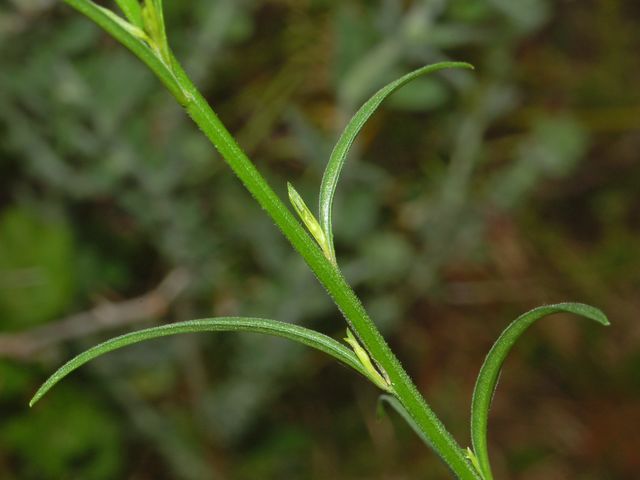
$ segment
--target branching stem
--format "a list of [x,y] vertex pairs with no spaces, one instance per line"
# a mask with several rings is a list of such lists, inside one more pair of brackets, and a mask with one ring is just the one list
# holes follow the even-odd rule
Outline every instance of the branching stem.
[[460,479],[480,479],[460,447],[428,405],[386,342],[337,266],[332,263],[267,183],[180,67],[176,65],[180,85],[193,99],[186,107],[188,114],[201,129],[259,204],[264,208],[292,245],[303,258],[321,283],[326,289],[365,348],[387,373],[397,397],[418,425],[430,439],[435,450]]
[[460,480],[480,480],[479,476],[461,448],[430,408],[368,315],[360,301],[336,265],[326,257],[318,245],[271,188],[222,123],[170,52],[161,52],[161,58],[156,57],[155,52],[142,40],[134,37],[112,15],[105,15],[104,9],[87,0],[64,0],[71,6],[88,16],[131,50],[153,71],[193,119],[255,199],[267,212],[295,249],[303,258],[341,311],[353,332],[370,355],[388,376],[392,391],[416,424],[429,440],[433,448]]

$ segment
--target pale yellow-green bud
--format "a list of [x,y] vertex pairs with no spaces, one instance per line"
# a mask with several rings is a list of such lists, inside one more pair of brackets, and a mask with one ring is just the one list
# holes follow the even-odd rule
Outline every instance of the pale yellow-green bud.
[[368,378],[378,387],[390,393],[393,393],[393,389],[386,373],[382,370],[380,371],[375,368],[368,353],[360,344],[351,331],[352,330],[347,329],[347,337],[343,339],[349,344],[367,373]]

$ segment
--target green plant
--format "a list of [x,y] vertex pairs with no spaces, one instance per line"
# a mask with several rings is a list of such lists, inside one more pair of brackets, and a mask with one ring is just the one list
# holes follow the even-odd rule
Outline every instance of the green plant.
[[246,331],[281,336],[321,350],[351,367],[385,392],[382,399],[400,413],[420,436],[442,459],[457,477],[463,479],[492,478],[487,449],[486,432],[488,412],[500,369],[508,352],[522,333],[536,320],[553,313],[564,312],[577,314],[606,325],[608,321],[602,312],[586,305],[565,303],[542,307],[533,310],[515,320],[503,333],[489,353],[480,372],[474,393],[471,417],[473,450],[461,448],[430,408],[381,335],[339,269],[333,242],[332,219],[333,198],[343,165],[356,136],[384,99],[408,82],[420,76],[448,68],[472,68],[469,64],[458,62],[442,62],[418,69],[391,83],[377,92],[361,107],[348,124],[332,152],[320,187],[319,214],[317,219],[292,185],[288,185],[289,199],[302,222],[303,226],[274,192],[241,149],[196,88],[172,53],[167,37],[161,0],[145,0],[142,5],[136,0],[117,0],[125,18],[88,0],[65,0],[68,4],[85,14],[133,52],[153,71],[209,139],[244,185],[275,222],[285,236],[306,262],[342,312],[348,325],[345,341],[351,348],[318,332],[273,320],[249,318],[215,318],[170,324],[120,336],[89,349],[64,365],[45,382],[32,399],[31,406],[66,375],[91,359],[115,349],[145,340],[173,334],[206,331]]

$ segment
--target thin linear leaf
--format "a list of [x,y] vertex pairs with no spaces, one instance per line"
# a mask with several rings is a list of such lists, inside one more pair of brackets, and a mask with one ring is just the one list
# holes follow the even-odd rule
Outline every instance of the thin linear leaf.
[[493,479],[490,467],[487,445],[487,426],[489,410],[503,363],[511,349],[520,336],[536,321],[546,316],[557,313],[572,313],[595,321],[603,325],[609,325],[609,321],[602,311],[588,305],[577,303],[560,303],[536,308],[520,316],[504,330],[489,352],[480,370],[474,390],[473,395],[471,413],[471,434],[473,447],[485,479],[489,480]]
[[356,137],[367,121],[381,104],[383,100],[404,85],[414,79],[426,74],[449,68],[462,68],[473,69],[472,65],[462,62],[441,62],[417,69],[390,83],[374,94],[356,113],[351,119],[343,131],[332,152],[322,179],[319,198],[319,221],[327,237],[332,256],[335,257],[332,226],[332,208],[333,200],[340,174],[350,149]]
[[296,325],[268,319],[237,317],[222,317],[181,322],[159,326],[125,334],[106,341],[89,349],[73,358],[57,370],[36,392],[28,405],[32,406],[55,385],[65,377],[78,368],[91,360],[104,354],[123,347],[144,341],[160,337],[178,334],[200,332],[235,331],[261,333],[286,338],[317,349],[333,357],[368,378],[368,373],[363,367],[354,353],[341,343],[319,332]]
[[142,13],[142,9],[138,0],[116,0],[116,2],[129,21],[136,26],[142,29],[144,28]]

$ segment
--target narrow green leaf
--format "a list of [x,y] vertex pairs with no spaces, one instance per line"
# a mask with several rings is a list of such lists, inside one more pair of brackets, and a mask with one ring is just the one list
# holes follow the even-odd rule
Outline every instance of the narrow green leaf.
[[327,237],[332,256],[335,257],[332,226],[332,208],[333,200],[340,174],[349,151],[356,137],[367,121],[380,105],[385,98],[407,83],[416,78],[429,73],[448,68],[462,68],[473,69],[472,65],[462,62],[441,62],[420,68],[388,84],[373,95],[355,114],[344,129],[333,150],[323,176],[319,196],[319,217],[320,223]]
[[266,334],[290,339],[314,348],[332,356],[344,364],[354,369],[365,377],[369,378],[368,372],[364,369],[353,352],[337,341],[321,333],[296,325],[268,319],[237,317],[220,317],[175,323],[146,329],[122,335],[106,341],[85,351],[72,359],[57,370],[38,390],[30,402],[31,407],[57,383],[69,374],[92,359],[114,350],[143,341],[165,336],[185,333],[227,331],[242,331]]
[[328,246],[327,238],[317,220],[295,188],[288,181],[287,186],[289,199],[295,210],[298,215],[323,251],[326,257],[335,264],[335,257],[331,257],[332,253]]
[[497,384],[501,368],[510,350],[521,335],[536,321],[546,316],[557,313],[572,313],[595,321],[605,326],[610,324],[603,312],[593,307],[578,303],[560,303],[558,304],[538,307],[520,316],[504,330],[489,352],[479,373],[473,394],[471,413],[471,433],[473,447],[485,479],[489,480],[493,479],[490,467],[487,445],[487,425],[490,406]]
[[136,26],[141,29],[145,28],[144,27],[142,15],[142,10],[140,4],[138,0],[116,0],[116,2],[129,21]]

